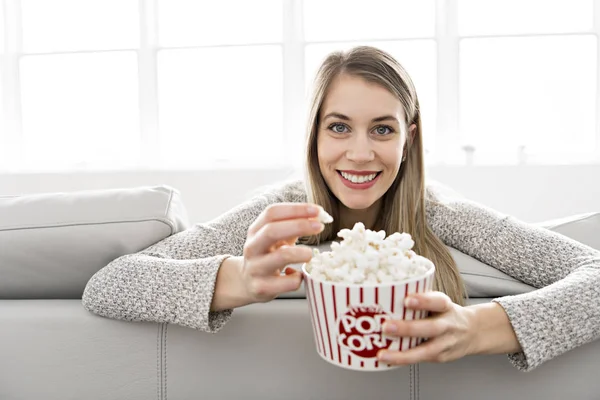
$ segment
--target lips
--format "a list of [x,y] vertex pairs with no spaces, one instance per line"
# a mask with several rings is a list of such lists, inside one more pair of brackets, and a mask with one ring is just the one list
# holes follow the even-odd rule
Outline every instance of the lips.
[[344,171],[337,170],[337,174],[345,186],[351,189],[368,189],[374,185],[377,182],[381,175],[381,171],[357,171],[363,174],[351,174]]
[[361,176],[375,174],[382,172],[380,171],[367,171],[347,170],[336,170],[339,172],[343,172],[348,174]]

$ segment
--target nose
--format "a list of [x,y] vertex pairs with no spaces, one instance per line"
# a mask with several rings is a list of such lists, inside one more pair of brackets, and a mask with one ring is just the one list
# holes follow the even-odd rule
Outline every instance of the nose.
[[348,148],[346,152],[346,156],[348,160],[360,164],[367,163],[373,161],[375,157],[371,142],[368,137],[368,134],[356,134],[350,139],[348,143]]

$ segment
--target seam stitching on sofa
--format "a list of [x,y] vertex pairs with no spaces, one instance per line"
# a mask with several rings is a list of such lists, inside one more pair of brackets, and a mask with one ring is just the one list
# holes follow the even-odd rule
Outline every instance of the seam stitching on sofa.
[[419,364],[417,364],[415,365],[416,371],[416,375],[415,373],[416,381],[415,389],[416,393],[416,399],[419,400],[420,398],[420,375]]
[[547,226],[541,226],[541,227],[549,230],[553,230],[557,228],[563,227],[568,224],[575,222],[579,222],[586,219],[597,216],[598,214],[600,217],[600,212],[592,212],[588,214],[584,214],[580,216],[576,219],[566,221],[558,223],[558,224]]
[[418,382],[418,364],[414,364],[413,371],[413,394],[414,392],[413,398],[416,400],[418,399],[418,386],[417,388]]
[[409,370],[409,396],[410,400],[414,400],[413,383],[413,370],[414,366],[412,365],[410,365]]
[[165,323],[164,329],[163,342],[163,352],[164,358],[163,356],[164,374],[164,383],[163,387],[164,393],[164,400],[167,400],[167,341],[168,327],[168,323]]
[[505,280],[506,281],[524,283],[522,281],[514,279],[510,279],[502,277],[498,277],[490,276],[485,274],[481,274],[469,272],[460,272],[460,274],[465,275],[478,276],[485,277],[491,279]]
[[165,382],[164,381],[164,341],[165,327],[165,323],[160,323],[159,326],[158,349],[158,353],[159,367],[158,371],[159,375],[159,391],[158,400],[165,400],[164,393]]
[[156,375],[157,381],[156,385],[157,395],[157,400],[161,400],[160,397],[160,346],[159,348],[160,340],[160,334],[161,326],[162,325],[158,324],[157,334],[156,345],[156,371],[157,377]]
[[7,231],[21,230],[30,229],[44,229],[62,227],[67,227],[87,225],[97,225],[116,224],[138,222],[143,222],[156,221],[161,222],[169,226],[173,232],[174,228],[175,229],[174,225],[169,221],[163,218],[145,218],[141,219],[137,219],[114,221],[92,222],[76,222],[61,224],[51,224],[44,226],[24,226],[16,227],[0,228],[0,232]]

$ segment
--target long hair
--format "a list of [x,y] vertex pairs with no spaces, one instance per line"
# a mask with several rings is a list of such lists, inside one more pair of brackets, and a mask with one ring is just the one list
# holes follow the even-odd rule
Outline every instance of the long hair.
[[302,238],[303,243],[313,245],[337,239],[335,234],[342,228],[339,224],[339,201],[328,187],[320,171],[317,150],[317,137],[321,107],[331,82],[341,74],[349,74],[384,87],[397,97],[403,106],[406,118],[406,126],[416,125],[414,139],[406,144],[406,159],[401,165],[396,178],[382,200],[382,206],[373,229],[384,229],[388,235],[394,232],[407,232],[411,235],[415,243],[413,251],[431,260],[436,267],[434,285],[434,289],[446,293],[454,303],[463,305],[466,294],[465,286],[454,260],[443,242],[433,232],[426,221],[425,198],[425,176],[422,131],[419,103],[414,84],[406,71],[391,55],[377,48],[366,46],[358,46],[346,52],[337,51],[330,54],[323,62],[316,75],[307,126],[306,139],[306,147],[305,178],[308,201],[320,205],[334,217],[334,222],[325,226],[324,230],[318,235]]

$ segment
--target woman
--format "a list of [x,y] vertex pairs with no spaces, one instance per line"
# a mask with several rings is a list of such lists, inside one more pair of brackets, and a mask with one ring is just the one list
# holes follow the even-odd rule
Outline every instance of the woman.
[[[382,351],[378,357],[391,364],[410,364],[424,361],[447,362],[471,354],[505,353],[519,370],[530,371],[549,359],[600,337],[600,252],[548,230],[539,229],[464,199],[444,199],[431,185],[425,187],[421,121],[417,96],[411,78],[392,56],[372,47],[358,47],[346,53],[333,53],[325,60],[318,73],[308,125],[306,179],[272,189],[206,224],[200,224],[166,239],[137,254],[122,256],[101,270],[89,282],[82,297],[85,309],[106,317],[135,321],[167,322],[216,333],[229,320],[233,308],[274,299],[279,294],[299,288],[302,274],[284,266],[308,261],[312,255],[310,248],[296,244],[315,244],[336,239],[335,234],[361,220],[368,229],[410,233],[415,241],[414,251],[431,259],[437,265],[435,291],[409,297],[406,307],[430,311],[430,317],[420,321],[392,321],[383,328],[386,334],[429,338],[421,345],[406,352]],[[490,303],[464,307],[465,289],[455,264],[445,245],[453,247],[539,289],[533,292],[495,299]],[[326,227],[316,221],[317,204],[334,216],[334,223]]]

